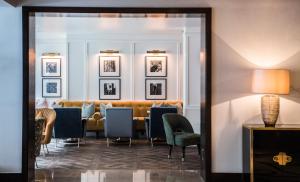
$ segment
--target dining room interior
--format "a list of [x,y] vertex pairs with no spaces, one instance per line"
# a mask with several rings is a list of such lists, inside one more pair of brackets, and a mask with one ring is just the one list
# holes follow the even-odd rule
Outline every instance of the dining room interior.
[[[136,173],[123,174],[125,178],[130,178],[139,182],[142,174],[144,182],[155,179],[155,171],[164,170],[176,173],[179,169],[189,171],[187,176],[196,181],[202,180],[200,170],[204,167],[200,164],[203,159],[200,138],[201,113],[200,109],[201,97],[201,87],[206,85],[201,82],[203,75],[201,65],[206,60],[205,19],[205,14],[147,13],[45,13],[37,12],[31,20],[34,24],[30,29],[33,35],[35,67],[34,71],[35,77],[35,154],[36,158],[35,163],[36,177],[49,176],[62,172],[67,174],[78,175],[78,171],[86,171],[79,173],[81,177],[96,178],[106,174],[106,179],[114,178],[109,171],[118,169],[129,170],[135,170]],[[104,171],[95,173],[91,171],[100,169]]]

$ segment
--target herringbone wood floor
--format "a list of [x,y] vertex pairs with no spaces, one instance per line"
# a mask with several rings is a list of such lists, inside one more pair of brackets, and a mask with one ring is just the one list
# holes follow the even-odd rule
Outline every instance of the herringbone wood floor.
[[50,153],[44,156],[43,151],[41,151],[41,155],[37,158],[38,169],[87,169],[94,170],[101,169],[105,170],[116,169],[128,169],[132,170],[141,169],[152,169],[159,170],[157,169],[178,170],[200,170],[200,157],[197,151],[197,147],[188,147],[186,150],[186,161],[181,163],[181,148],[176,148],[173,150],[172,159],[167,159],[168,150],[168,146],[163,144],[157,144],[152,148],[147,140],[133,140],[132,146],[130,147],[126,144],[112,144],[107,148],[105,139],[94,139],[90,138],[86,140],[86,144],[82,143],[78,149],[76,145],[64,145],[63,143],[59,143],[57,148],[55,148],[55,139],[48,146]]

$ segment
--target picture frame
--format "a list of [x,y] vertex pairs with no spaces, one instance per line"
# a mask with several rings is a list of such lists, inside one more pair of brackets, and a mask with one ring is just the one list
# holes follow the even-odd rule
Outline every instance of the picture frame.
[[99,59],[99,77],[120,77],[121,75],[121,57],[119,56],[100,56]]
[[60,98],[62,94],[61,78],[43,78],[42,81],[42,97],[45,98]]
[[41,68],[42,73],[42,77],[61,77],[61,58],[42,58],[42,66],[41,64],[42,70]]
[[117,78],[113,79],[101,79],[100,77],[99,82],[99,100],[120,100],[121,98],[121,79]]
[[148,77],[167,77],[167,67],[168,57],[166,56],[146,56],[145,59],[145,76]]
[[145,79],[145,99],[148,100],[166,100],[167,98],[167,79],[152,79],[149,78]]

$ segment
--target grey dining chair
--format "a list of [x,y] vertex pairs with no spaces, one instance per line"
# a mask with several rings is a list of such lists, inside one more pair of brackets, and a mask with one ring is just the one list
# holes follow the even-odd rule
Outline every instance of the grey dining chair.
[[107,146],[109,146],[109,139],[112,138],[129,138],[129,146],[131,146],[132,139],[133,135],[133,112],[132,108],[119,108],[113,107],[115,108],[107,108],[106,111],[106,116],[104,124],[104,130],[105,136],[107,139]]

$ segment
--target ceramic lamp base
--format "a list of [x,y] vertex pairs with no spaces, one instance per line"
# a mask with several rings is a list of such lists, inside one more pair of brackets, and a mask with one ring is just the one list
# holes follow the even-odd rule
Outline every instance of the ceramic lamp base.
[[279,114],[280,104],[279,96],[277,95],[264,95],[261,99],[261,108],[262,118],[265,125],[265,127],[275,127]]

